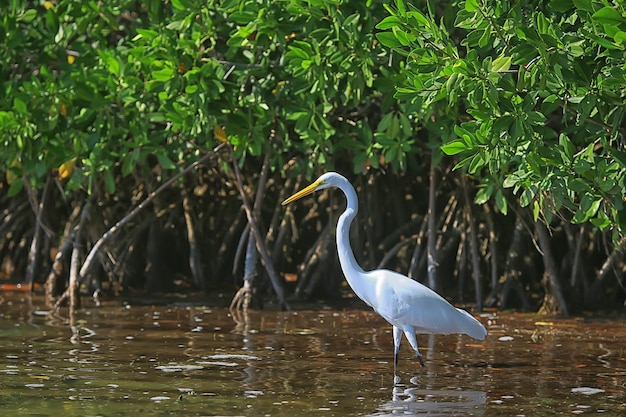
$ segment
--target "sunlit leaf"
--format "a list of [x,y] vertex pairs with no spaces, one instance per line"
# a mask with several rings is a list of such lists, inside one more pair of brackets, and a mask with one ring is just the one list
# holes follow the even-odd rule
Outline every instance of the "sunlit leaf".
[[183,10],[187,10],[193,7],[193,3],[187,0],[171,0],[172,4],[176,9]]
[[589,220],[591,224],[592,224],[602,230],[609,228],[612,224],[611,220],[608,218],[593,218]]
[[385,18],[379,23],[376,26],[377,29],[385,30],[394,27],[399,26],[402,22],[398,17],[394,16],[388,16]]
[[509,70],[511,65],[512,60],[512,56],[501,56],[497,58],[492,62],[491,70],[494,72],[505,72]]
[[537,200],[533,201],[533,218],[536,222],[539,218],[540,210],[540,206]]
[[389,48],[396,48],[402,46],[400,42],[393,33],[389,32],[381,32],[376,34],[377,39],[385,46]]
[[60,179],[65,179],[67,178],[73,173],[76,159],[78,158],[74,157],[66,161],[59,166],[58,171],[58,175]]
[[16,20],[25,23],[30,23],[36,18],[37,14],[37,10],[35,9],[30,9],[26,10],[17,16]]
[[217,140],[224,143],[228,141],[228,137],[226,133],[225,129],[218,125],[214,125],[214,135]]
[[475,204],[480,205],[484,204],[485,203],[490,199],[493,192],[494,188],[493,186],[487,186],[485,187],[479,188],[474,199]]
[[465,10],[469,12],[473,12],[479,9],[479,5],[478,0],[466,0],[465,5]]
[[175,71],[172,67],[165,67],[158,70],[153,71],[152,74],[153,78],[158,81],[162,81],[162,82],[170,80],[174,75]]
[[455,155],[465,151],[469,149],[467,145],[464,141],[460,140],[456,140],[445,144],[441,147],[441,148],[444,153],[448,155]]

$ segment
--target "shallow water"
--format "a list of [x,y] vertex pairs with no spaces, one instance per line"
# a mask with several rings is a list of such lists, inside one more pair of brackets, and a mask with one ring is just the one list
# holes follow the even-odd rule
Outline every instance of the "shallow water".
[[626,332],[624,320],[576,319],[561,320],[544,317],[490,313],[479,316],[489,332],[485,341],[476,341],[466,336],[417,336],[426,367],[421,369],[405,339],[399,364],[400,384],[393,386],[393,344],[390,326],[368,309],[279,312],[275,311],[255,311],[236,320],[225,309],[196,306],[147,306],[113,303],[99,307],[87,304],[70,324],[66,318],[51,315],[42,298],[15,293],[0,293],[0,407],[5,415],[119,416],[143,413],[148,415],[299,416],[373,416],[528,415],[583,414],[622,415],[626,413]]

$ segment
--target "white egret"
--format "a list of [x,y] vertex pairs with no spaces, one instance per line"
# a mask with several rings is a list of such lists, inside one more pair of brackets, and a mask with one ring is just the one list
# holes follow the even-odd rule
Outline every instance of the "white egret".
[[418,348],[416,333],[437,334],[447,334],[462,333],[481,340],[485,338],[487,332],[484,326],[466,311],[456,308],[438,294],[429,288],[399,273],[384,269],[365,271],[358,265],[350,245],[349,236],[350,226],[358,211],[358,199],[354,189],[347,179],[338,173],[329,172],[322,175],[313,183],[285,200],[282,205],[290,203],[316,191],[331,187],[338,187],[347,198],[347,207],[338,220],[336,236],[338,255],[343,272],[349,284],[358,297],[371,307],[393,326],[394,352],[394,376],[397,369],[399,349],[403,334],[405,335],[416,354],[421,366],[425,366]]

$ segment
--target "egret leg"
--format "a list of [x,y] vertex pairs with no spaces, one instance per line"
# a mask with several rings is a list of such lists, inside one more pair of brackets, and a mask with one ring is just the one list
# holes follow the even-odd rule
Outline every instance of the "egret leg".
[[[425,368],[425,365],[421,355],[419,352],[418,347],[417,338],[416,340],[415,330],[411,327],[407,327],[403,329],[404,333],[415,352],[419,361],[421,366]],[[394,335],[395,337],[395,332]]]
[[394,326],[393,328],[394,350],[394,376],[398,375],[397,374],[397,370],[399,355],[400,346],[402,338],[402,331],[403,330],[398,327]]

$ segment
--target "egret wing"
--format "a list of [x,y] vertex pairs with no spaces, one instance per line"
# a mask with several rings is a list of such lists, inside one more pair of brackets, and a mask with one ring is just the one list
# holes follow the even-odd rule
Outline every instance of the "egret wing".
[[378,305],[374,307],[377,312],[393,325],[402,328],[407,325],[414,327],[417,333],[447,334],[464,333],[478,339],[483,339],[486,334],[486,329],[475,318],[465,311],[456,308],[438,294],[427,287],[403,275],[390,271],[373,271],[378,273]]

